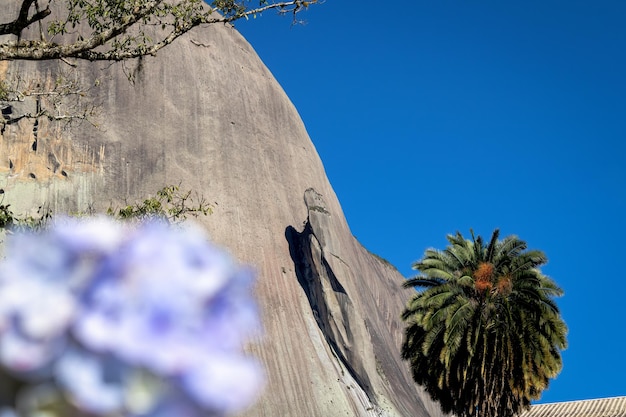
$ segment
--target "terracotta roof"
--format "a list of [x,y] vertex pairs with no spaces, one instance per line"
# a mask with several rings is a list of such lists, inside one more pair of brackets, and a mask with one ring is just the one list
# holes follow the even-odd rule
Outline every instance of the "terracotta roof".
[[626,396],[618,397],[576,401],[544,404],[533,405],[529,411],[523,413],[518,417],[626,417]]

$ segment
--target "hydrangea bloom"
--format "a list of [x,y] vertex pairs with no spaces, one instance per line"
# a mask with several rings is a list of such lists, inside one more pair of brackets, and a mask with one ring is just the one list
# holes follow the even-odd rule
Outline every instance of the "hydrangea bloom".
[[241,410],[252,402],[262,384],[262,373],[257,363],[242,354],[242,348],[250,336],[259,331],[258,315],[250,289],[253,279],[251,271],[234,263],[227,254],[210,244],[197,229],[181,229],[154,222],[134,228],[103,218],[92,220],[65,219],[57,222],[45,233],[17,235],[7,245],[7,257],[0,269],[0,364],[17,377],[58,383],[73,407],[95,415],[189,416],[204,415],[221,415]]

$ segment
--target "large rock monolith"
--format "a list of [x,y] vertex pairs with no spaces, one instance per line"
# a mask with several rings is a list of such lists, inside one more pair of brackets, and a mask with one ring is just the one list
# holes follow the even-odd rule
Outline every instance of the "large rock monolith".
[[[0,185],[3,201],[19,213],[45,206],[60,214],[135,202],[167,185],[179,184],[204,196],[214,205],[214,214],[200,220],[215,241],[225,246],[241,261],[255,266],[258,271],[257,295],[262,309],[265,336],[249,348],[266,366],[268,383],[264,394],[247,415],[262,417],[406,416],[417,417],[440,416],[439,409],[414,385],[399,352],[403,329],[399,316],[411,292],[401,288],[403,277],[390,265],[368,252],[352,235],[320,159],[294,106],[246,40],[230,25],[217,25],[192,31],[155,56],[115,65],[78,62],[76,71],[64,62],[0,62],[0,77],[6,80],[29,79],[51,84],[63,73],[80,85],[93,86],[77,104],[98,107],[97,128],[87,123],[69,126],[30,118],[4,127],[0,137]],[[0,21],[5,21],[16,9],[18,0],[5,0],[0,11]],[[37,104],[27,99],[7,111],[22,112]]]

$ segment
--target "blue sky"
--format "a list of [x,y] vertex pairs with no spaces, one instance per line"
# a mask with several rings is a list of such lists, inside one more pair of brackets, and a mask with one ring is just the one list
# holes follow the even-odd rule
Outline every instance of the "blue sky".
[[237,24],[294,102],[320,155],[354,234],[366,248],[392,262],[406,277],[412,275],[411,265],[429,247],[444,248],[446,235],[458,231],[468,235],[470,227],[486,237],[498,226],[503,235],[514,234],[548,255],[549,263],[544,269],[566,292],[558,302],[570,330],[563,371],[544,393],[541,403],[626,395],[625,316],[626,272],[621,264],[626,258],[626,63],[626,3],[622,0],[583,1],[569,0],[536,1],[401,0],[393,2],[329,0],[301,15],[308,23],[291,28],[289,19],[271,14]]

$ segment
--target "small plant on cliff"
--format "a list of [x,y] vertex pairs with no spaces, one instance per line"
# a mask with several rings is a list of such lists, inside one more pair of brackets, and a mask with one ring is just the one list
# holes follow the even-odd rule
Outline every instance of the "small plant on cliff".
[[10,208],[10,204],[0,204],[0,230],[4,229],[13,231],[18,230],[37,230],[43,227],[51,217],[51,211],[41,206],[38,208],[36,216],[30,215],[15,215]]
[[212,213],[212,206],[206,202],[204,197],[192,194],[191,190],[182,192],[179,186],[170,185],[163,188],[157,192],[155,196],[151,196],[147,198],[140,203],[129,205],[119,208],[108,207],[107,214],[120,220],[129,220],[144,221],[158,218],[165,220],[170,223],[178,223],[185,220],[190,216],[197,217],[201,215],[205,216]]
[[[162,220],[168,223],[181,223],[189,217],[207,216],[212,213],[212,205],[208,203],[204,197],[194,194],[191,190],[181,191],[179,186],[170,185],[162,188],[153,196],[149,196],[139,203],[131,204],[118,208],[110,206],[107,210],[106,214],[118,220],[140,222],[151,220]],[[15,214],[11,209],[9,204],[0,205],[0,229],[12,231],[28,229],[37,230],[45,227],[52,218],[52,211],[40,206],[36,215]],[[82,217],[97,214],[92,208],[84,212],[73,213],[73,217]]]
[[433,400],[438,401],[443,411],[462,417],[481,417],[512,416],[528,408],[531,400],[538,399],[550,380],[560,372],[562,365],[560,351],[566,347],[566,327],[553,298],[562,295],[562,290],[549,278],[540,272],[539,267],[548,261],[542,251],[527,249],[527,244],[515,236],[509,236],[499,241],[499,231],[495,229],[488,243],[472,232],[472,239],[466,239],[459,233],[448,236],[449,246],[444,250],[428,249],[423,258],[413,265],[421,274],[407,281],[404,286],[422,288],[408,304],[402,316],[407,324],[402,351],[403,359],[409,361],[414,380],[425,388]]

